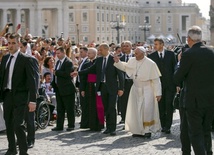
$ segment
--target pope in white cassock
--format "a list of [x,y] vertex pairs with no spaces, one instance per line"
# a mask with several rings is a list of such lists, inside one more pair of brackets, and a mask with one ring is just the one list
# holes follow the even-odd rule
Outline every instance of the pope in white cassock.
[[161,74],[155,62],[145,56],[146,51],[143,46],[140,46],[135,49],[135,57],[130,58],[128,62],[121,62],[117,56],[114,57],[114,62],[115,60],[114,66],[123,71],[133,80],[133,84],[129,96],[127,108],[125,122],[125,129],[131,132],[133,137],[139,136],[141,137],[150,138],[152,133],[154,133],[160,130],[160,122],[159,117],[158,102],[161,98],[161,85],[160,78]]

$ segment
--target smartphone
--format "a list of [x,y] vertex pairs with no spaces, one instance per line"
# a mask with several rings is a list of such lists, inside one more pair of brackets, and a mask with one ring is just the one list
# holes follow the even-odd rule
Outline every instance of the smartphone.
[[8,23],[8,26],[13,26],[13,23]]

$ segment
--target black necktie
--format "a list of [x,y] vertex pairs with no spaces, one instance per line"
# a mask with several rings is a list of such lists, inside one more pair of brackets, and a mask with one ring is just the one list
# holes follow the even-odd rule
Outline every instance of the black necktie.
[[3,85],[3,89],[7,89],[7,85],[9,78],[8,80],[9,76],[9,73],[11,61],[14,56],[12,55],[11,55],[7,64],[5,71]]
[[102,72],[101,76],[102,74],[101,78],[101,82],[105,82],[105,76],[106,62],[106,58],[103,58]]
[[129,55],[126,55],[126,61],[127,63],[129,59]]
[[162,53],[160,53],[160,58],[162,61],[163,58]]

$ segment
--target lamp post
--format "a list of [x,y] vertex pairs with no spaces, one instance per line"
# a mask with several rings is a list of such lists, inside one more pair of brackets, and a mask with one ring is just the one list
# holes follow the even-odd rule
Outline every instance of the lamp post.
[[79,27],[78,29],[79,24],[76,24],[77,30],[77,44],[79,44]]
[[146,21],[144,21],[144,25],[140,25],[139,28],[139,29],[144,31],[144,40],[145,42],[147,38],[146,37],[146,32],[149,31],[150,31],[151,27],[150,23],[149,25]]
[[117,17],[117,20],[116,21],[112,21],[111,20],[110,25],[112,29],[116,29],[117,33],[117,44],[121,43],[120,42],[120,29],[124,29],[124,28],[126,24],[124,21],[120,22],[120,16],[119,15],[115,16]]

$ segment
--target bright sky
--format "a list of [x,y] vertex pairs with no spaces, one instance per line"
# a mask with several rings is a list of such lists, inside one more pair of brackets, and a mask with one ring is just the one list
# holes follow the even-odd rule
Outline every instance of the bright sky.
[[199,6],[200,10],[200,11],[202,14],[202,16],[208,19],[210,19],[209,15],[210,5],[210,1],[212,0],[182,0],[183,4],[184,2],[187,3],[195,3]]

